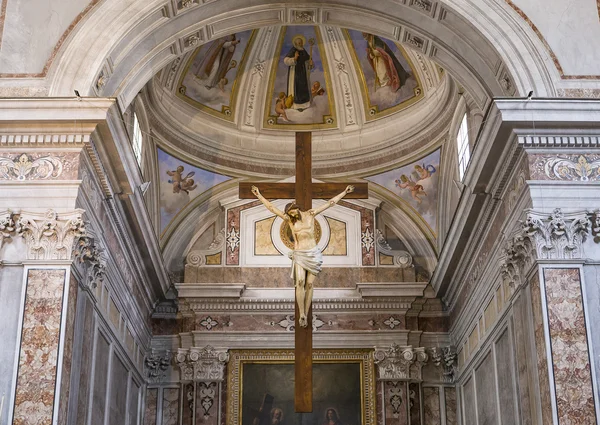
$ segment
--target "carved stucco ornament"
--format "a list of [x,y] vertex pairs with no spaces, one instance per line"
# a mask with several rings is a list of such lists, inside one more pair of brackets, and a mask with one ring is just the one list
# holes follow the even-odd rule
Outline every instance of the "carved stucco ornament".
[[146,357],[144,364],[146,368],[148,380],[152,383],[157,383],[163,381],[166,377],[166,372],[170,364],[171,364],[172,354],[169,350],[162,352],[158,352],[153,349],[150,355]]
[[74,250],[74,257],[83,268],[86,278],[82,283],[89,289],[95,288],[104,281],[106,274],[106,260],[103,248],[99,246],[98,240],[90,235],[79,238]]
[[[428,359],[428,355],[424,347],[416,348],[409,346],[400,346],[396,344],[392,344],[389,348],[376,348],[374,355],[375,364],[377,365],[378,379],[386,381],[413,380],[422,380],[421,369]],[[417,368],[412,368],[413,364],[416,364]]]
[[225,366],[229,360],[229,353],[226,351],[219,351],[210,346],[207,346],[203,348],[193,347],[189,349],[179,349],[176,358],[176,365],[180,368],[182,381],[209,382],[219,382],[225,380]]
[[20,181],[31,180],[45,180],[51,178],[58,178],[63,172],[64,167],[62,158],[55,156],[46,156],[35,159],[29,155],[24,153],[14,158],[4,157],[0,157],[0,180],[16,180]]
[[413,264],[413,259],[410,253],[406,251],[400,250],[395,250],[391,248],[381,231],[378,228],[376,231],[376,241],[377,251],[385,255],[393,257],[393,264],[401,268],[410,268]]
[[27,259],[32,260],[71,260],[73,253],[73,248],[74,242],[85,235],[85,226],[82,218],[83,210],[78,209],[73,212],[59,215],[54,210],[48,210],[45,214],[21,212],[16,223],[16,232],[24,238],[27,248]]
[[186,257],[186,265],[198,267],[206,266],[206,257],[214,255],[223,251],[226,244],[227,243],[225,229],[222,229],[217,235],[213,241],[206,250],[198,250],[190,251]]
[[15,224],[13,219],[13,215],[11,211],[4,211],[0,213],[0,250],[2,247],[5,239],[10,239],[15,230]]
[[600,160],[595,157],[591,159],[584,155],[579,155],[576,159],[573,157],[542,157],[536,164],[536,168],[543,168],[544,172],[548,178],[555,180],[580,181],[600,181]]
[[454,383],[455,378],[457,375],[457,361],[458,357],[456,351],[453,347],[448,346],[439,348],[435,347],[430,350],[431,357],[433,364],[441,370],[443,382],[448,383]]

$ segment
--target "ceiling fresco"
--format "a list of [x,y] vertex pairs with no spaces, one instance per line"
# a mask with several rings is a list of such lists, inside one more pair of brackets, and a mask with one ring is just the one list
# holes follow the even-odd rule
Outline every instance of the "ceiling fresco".
[[159,202],[160,208],[160,231],[162,234],[169,224],[177,215],[181,211],[195,198],[219,184],[231,179],[230,177],[208,171],[191,165],[171,155],[160,149],[157,149],[157,156],[160,187],[160,198]]
[[372,176],[365,178],[369,181],[384,187],[402,199],[416,211],[429,226],[434,234],[437,234],[437,221],[439,182],[440,148],[432,153],[418,160],[411,163],[377,175]]
[[375,35],[354,30],[344,30],[348,41],[353,60],[358,71],[361,88],[365,101],[365,109],[367,120],[374,119],[395,112],[404,107],[409,105],[424,95],[418,76],[406,54],[405,50],[396,42]]
[[[240,32],[221,37],[197,48],[186,59],[174,90],[176,96],[205,113],[239,124],[243,114],[237,113],[235,109],[243,106],[246,97],[262,100],[252,107],[262,109],[260,122],[263,129],[286,130],[316,130],[339,128],[336,115],[346,105],[336,105],[335,93],[343,93],[343,103],[353,102],[349,99],[361,99],[360,109],[364,109],[366,122],[390,115],[407,107],[424,97],[424,89],[409,55],[397,42],[374,35],[347,29],[334,29],[343,43],[328,47],[323,29],[318,26],[285,26],[266,29],[276,35],[272,42],[265,44],[258,30]],[[248,65],[248,61],[258,61],[259,56],[267,59],[259,61],[261,76],[264,70],[265,80],[259,85],[251,85],[252,77],[244,78],[245,74],[258,72]],[[351,77],[339,78],[340,71]],[[348,49],[339,49],[344,43]]]
[[187,63],[179,85],[178,96],[187,102],[211,114],[215,114],[226,119],[233,120],[233,107],[238,91],[238,86],[237,82],[244,70],[248,53],[253,43],[255,31],[245,31],[240,33],[236,33],[217,39],[199,47],[192,55]]
[[295,128],[304,127],[311,129],[335,127],[333,92],[329,78],[325,51],[319,29],[311,26],[289,26],[282,28],[278,45],[273,60],[268,87],[264,127],[270,127],[291,126]]

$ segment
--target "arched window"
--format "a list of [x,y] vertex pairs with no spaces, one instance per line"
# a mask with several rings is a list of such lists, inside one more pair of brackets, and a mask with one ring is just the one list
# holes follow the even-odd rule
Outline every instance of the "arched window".
[[467,114],[465,113],[461,122],[457,136],[458,159],[459,165],[459,175],[461,180],[463,180],[470,158],[470,152],[468,132],[467,123]]
[[133,117],[134,124],[133,133],[132,145],[135,156],[139,165],[141,166],[142,158],[142,134],[140,126],[139,121],[136,114],[134,112]]

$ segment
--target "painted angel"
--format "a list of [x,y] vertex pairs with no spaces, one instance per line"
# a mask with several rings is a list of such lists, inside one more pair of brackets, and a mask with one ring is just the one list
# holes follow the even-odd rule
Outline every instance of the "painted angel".
[[402,174],[399,179],[395,179],[396,186],[402,189],[408,189],[410,192],[413,199],[419,204],[422,202],[421,196],[425,197],[427,194],[424,190],[423,186],[417,182],[413,180],[412,176],[410,177],[405,174]]
[[195,171],[189,172],[184,178],[183,176],[184,166],[178,166],[176,170],[172,171],[167,171],[167,174],[172,177],[172,178],[167,181],[173,185],[173,193],[181,193],[183,190],[187,195],[191,191],[197,188],[197,186],[192,178],[195,174]]
[[436,167],[430,164],[425,164],[421,165],[417,164],[414,166],[415,172],[414,170],[413,175],[415,178],[416,176],[415,181],[424,180],[432,176],[436,171]]

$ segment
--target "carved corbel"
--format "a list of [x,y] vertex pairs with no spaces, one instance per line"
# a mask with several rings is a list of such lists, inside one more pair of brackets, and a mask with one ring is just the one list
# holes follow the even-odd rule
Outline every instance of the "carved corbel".
[[222,382],[225,378],[225,367],[229,359],[229,355],[227,351],[219,351],[210,346],[202,348],[193,347],[189,349],[179,349],[176,359],[177,364],[181,371],[181,381],[208,382]]
[[447,346],[449,347],[435,347],[430,349],[431,357],[433,364],[441,370],[443,382],[446,383],[454,383],[455,378],[457,375],[457,359],[458,357],[456,351],[453,347]]
[[70,213],[58,214],[52,210],[48,210],[45,214],[33,213],[21,213],[16,223],[16,232],[24,238],[27,248],[26,256],[28,260],[68,260],[72,259],[74,242],[85,235],[85,227],[82,217],[83,210],[78,209]]
[[13,215],[11,211],[2,211],[0,214],[0,250],[2,247],[5,239],[10,239],[15,230],[15,223],[13,219]]
[[392,344],[389,348],[381,349],[376,349],[374,353],[374,358],[378,373],[378,379],[385,381],[395,381],[415,379],[421,379],[411,375],[411,367],[415,361],[419,360],[420,364],[427,361],[427,355],[423,349],[415,349],[411,346],[400,346],[396,344]]
[[97,239],[90,235],[79,238],[74,251],[74,258],[83,266],[85,275],[84,286],[88,289],[93,289],[103,282],[106,275],[106,259],[104,253],[104,249],[99,246]]
[[403,268],[407,268],[412,267],[413,263],[413,259],[410,253],[406,251],[400,250],[396,250],[392,249],[379,229],[376,229],[376,242],[377,252],[388,256],[393,257],[393,264],[398,267]]
[[171,362],[172,356],[171,352],[167,350],[161,353],[156,352],[153,348],[150,355],[146,357],[145,362],[146,369],[149,382],[153,383],[157,383],[163,381],[166,377],[166,372]]

